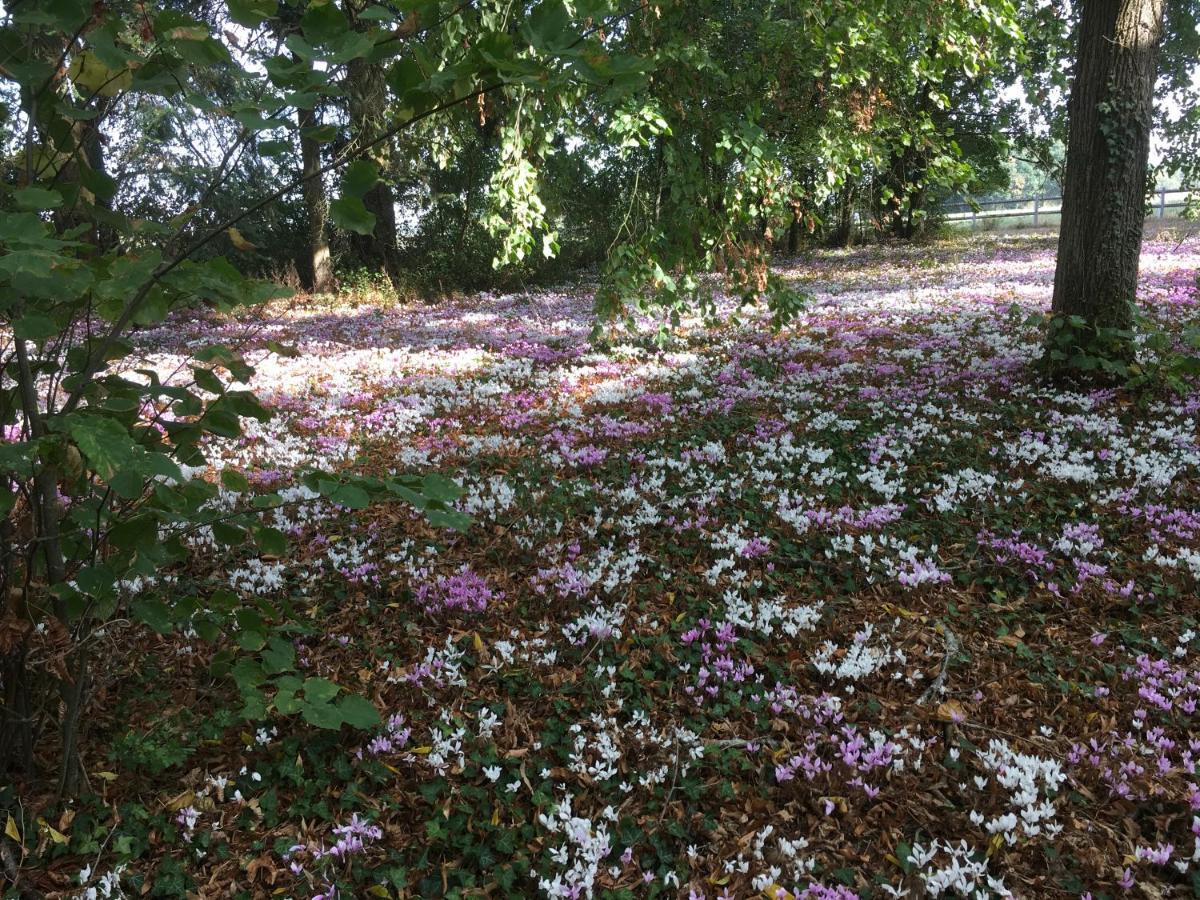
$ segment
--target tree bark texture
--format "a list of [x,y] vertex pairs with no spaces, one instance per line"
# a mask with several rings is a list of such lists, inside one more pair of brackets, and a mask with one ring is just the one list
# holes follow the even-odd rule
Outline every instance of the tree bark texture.
[[[362,199],[367,210],[377,216],[374,231],[371,235],[351,234],[351,245],[363,262],[381,267],[393,282],[397,283],[400,273],[397,240],[397,229],[393,193],[388,177],[390,150],[389,142],[383,142],[370,150],[370,157],[379,167],[382,178]],[[353,138],[356,142],[368,140],[382,130],[386,117],[387,90],[384,72],[380,64],[356,58],[348,65],[349,111]]]
[[333,288],[333,269],[326,228],[327,211],[324,184],[319,172],[321,164],[320,146],[318,142],[303,135],[303,130],[318,124],[315,110],[299,110],[298,121],[302,133],[300,139],[303,182],[303,195],[307,228],[307,245],[306,258],[300,270],[306,288],[314,293],[328,293]]
[[1131,329],[1145,214],[1145,198],[1158,50],[1163,32],[1164,0],[1082,0],[1078,53],[1068,109],[1069,133],[1052,310],[1058,316],[1081,316],[1096,328]]

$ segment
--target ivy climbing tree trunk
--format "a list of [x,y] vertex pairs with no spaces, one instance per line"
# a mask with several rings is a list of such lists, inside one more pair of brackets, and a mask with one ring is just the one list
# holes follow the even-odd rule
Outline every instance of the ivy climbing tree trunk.
[[[1082,4],[1078,52],[1068,108],[1069,128],[1061,223],[1052,308],[1056,319],[1077,316],[1085,320],[1089,329],[1131,329],[1145,213],[1145,197],[1158,49],[1163,34],[1164,0],[1087,0]],[[1099,346],[1107,353],[1122,357],[1131,357],[1131,343],[1124,337],[1105,338]]]
[[314,138],[305,136],[306,130],[318,124],[315,109],[298,111],[303,182],[303,195],[307,228],[307,243],[306,258],[300,269],[301,278],[305,279],[305,287],[315,293],[329,292],[333,287],[333,269],[326,227],[327,210],[324,183],[320,176],[321,162],[320,145]]

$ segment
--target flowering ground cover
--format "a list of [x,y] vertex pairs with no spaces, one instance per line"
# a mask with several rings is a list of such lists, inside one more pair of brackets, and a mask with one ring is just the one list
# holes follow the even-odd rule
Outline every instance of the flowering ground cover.
[[[796,322],[776,334],[752,311],[715,325],[686,321],[659,347],[652,327],[592,344],[588,290],[468,298],[431,308],[299,304],[238,321],[186,320],[141,336],[148,365],[169,376],[187,348],[217,336],[257,348],[254,387],[276,414],[213,454],[248,478],[249,490],[221,494],[231,508],[268,489],[290,501],[275,521],[292,539],[286,556],[231,555],[197,532],[204,562],[173,576],[182,591],[228,596],[260,616],[289,603],[307,625],[255,652],[267,670],[281,658],[311,687],[345,685],[373,701],[385,725],[365,731],[312,729],[296,714],[287,683],[244,723],[239,693],[207,672],[215,645],[205,637],[203,603],[187,638],[143,636],[137,654],[112,660],[100,689],[104,752],[87,763],[110,811],[84,810],[58,823],[72,848],[45,875],[47,891],[86,882],[91,896],[158,895],[676,897],[1166,896],[1200,891],[1200,608],[1200,395],[1132,397],[1121,391],[1051,387],[1032,370],[1042,335],[1028,314],[1048,308],[1054,247],[1047,237],[991,238],[935,246],[822,253],[781,270],[815,297]],[[348,511],[297,484],[294,473],[315,466],[328,470],[438,472],[461,483],[468,531],[439,530],[402,504]],[[1148,241],[1139,296],[1148,314],[1175,336],[1200,323],[1200,245]]]

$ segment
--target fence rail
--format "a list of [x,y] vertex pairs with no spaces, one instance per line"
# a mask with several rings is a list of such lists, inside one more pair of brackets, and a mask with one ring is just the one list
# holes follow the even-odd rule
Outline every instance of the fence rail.
[[[943,219],[949,223],[970,223],[971,228],[975,228],[982,221],[1013,218],[1030,218],[1034,227],[1040,226],[1045,218],[1059,215],[1061,211],[1061,196],[1034,196],[1006,199],[977,201],[978,211],[965,203],[949,204],[943,207],[946,211]],[[1153,194],[1152,216],[1159,219],[1166,218],[1168,210],[1182,210],[1186,205],[1190,191],[1160,188]],[[999,208],[1015,206],[1020,208]]]

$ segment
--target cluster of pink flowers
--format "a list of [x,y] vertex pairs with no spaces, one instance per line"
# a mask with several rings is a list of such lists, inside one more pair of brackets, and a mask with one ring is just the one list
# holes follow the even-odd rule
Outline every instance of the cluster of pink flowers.
[[427,582],[420,585],[416,592],[416,599],[426,612],[432,614],[457,611],[472,613],[480,613],[487,609],[490,604],[503,598],[503,593],[492,589],[486,579],[472,570],[468,564],[464,564],[458,571],[451,575],[438,577],[432,584]]

